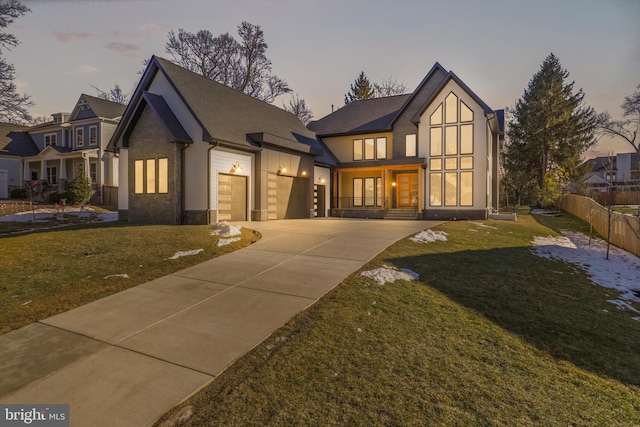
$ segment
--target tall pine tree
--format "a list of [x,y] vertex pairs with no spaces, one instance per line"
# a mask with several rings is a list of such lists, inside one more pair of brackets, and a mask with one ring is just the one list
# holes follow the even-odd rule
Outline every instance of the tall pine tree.
[[357,78],[354,83],[350,86],[350,90],[345,96],[345,105],[355,101],[363,100],[367,99],[374,98],[375,92],[373,86],[365,75],[363,70]]
[[568,71],[562,67],[557,57],[552,53],[543,62],[540,69],[532,78],[522,98],[517,101],[508,132],[509,142],[506,151],[505,174],[520,174],[525,173],[533,190],[533,202],[542,205],[551,205],[560,195],[558,190],[580,175],[581,156],[589,147],[595,143],[594,134],[596,124],[594,108],[583,105],[584,94],[581,89],[574,93],[574,82],[566,82],[569,75]]

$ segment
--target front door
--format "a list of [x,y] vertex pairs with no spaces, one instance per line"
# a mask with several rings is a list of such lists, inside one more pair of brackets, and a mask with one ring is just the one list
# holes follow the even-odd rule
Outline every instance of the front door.
[[412,207],[417,206],[418,191],[418,174],[414,173],[408,174],[397,174],[397,207]]

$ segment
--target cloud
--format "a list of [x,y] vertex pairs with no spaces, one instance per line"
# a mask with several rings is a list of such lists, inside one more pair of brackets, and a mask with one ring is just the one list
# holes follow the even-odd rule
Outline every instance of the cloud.
[[76,67],[75,69],[67,71],[63,71],[62,73],[63,75],[76,76],[84,74],[89,74],[94,73],[99,71],[99,68],[92,65],[84,64]]
[[112,42],[104,45],[104,49],[126,57],[138,57],[140,54],[140,47],[137,45],[129,43],[116,42]]
[[156,32],[165,33],[169,32],[171,30],[171,26],[155,23],[157,22],[148,22],[146,23],[140,23],[138,26],[138,30],[143,33],[147,34]]
[[136,45],[128,43],[113,42],[104,46],[105,49],[120,53],[130,53],[139,51],[141,49]]
[[84,32],[85,33],[70,32],[66,32],[52,31],[50,34],[58,41],[62,43],[67,43],[86,40],[91,38],[94,36],[90,33]]

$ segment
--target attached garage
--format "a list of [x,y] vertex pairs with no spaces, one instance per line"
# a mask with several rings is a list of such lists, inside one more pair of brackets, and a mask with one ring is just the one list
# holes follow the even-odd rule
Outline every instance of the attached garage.
[[218,221],[247,221],[247,202],[248,192],[247,177],[236,175],[219,173],[218,178]]

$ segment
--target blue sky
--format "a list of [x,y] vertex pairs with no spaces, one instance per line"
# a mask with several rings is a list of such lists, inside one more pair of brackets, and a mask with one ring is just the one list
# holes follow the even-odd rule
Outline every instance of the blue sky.
[[[216,35],[227,31],[236,36],[236,26],[244,20],[262,27],[268,46],[267,55],[272,60],[274,73],[286,80],[294,91],[305,100],[317,119],[343,105],[344,95],[361,70],[373,83],[391,77],[413,90],[436,61],[454,72],[492,108],[498,109],[515,104],[547,55],[552,51],[570,73],[570,79],[585,91],[587,103],[600,111],[608,110],[614,117],[620,118],[620,104],[640,83],[640,2],[632,0],[541,0],[537,1],[477,0],[432,1],[422,0],[125,0],[22,0],[32,10],[5,30],[19,37],[21,44],[5,55],[16,68],[20,90],[31,95],[35,105],[31,112],[38,116],[71,110],[81,93],[96,95],[92,85],[108,91],[116,82],[126,91],[133,91],[144,60],[154,55],[169,57],[164,48],[169,30],[182,28],[191,32],[206,28]],[[606,138],[597,146],[594,153],[631,151],[631,147]],[[274,102],[280,106],[289,99],[285,95]]]

